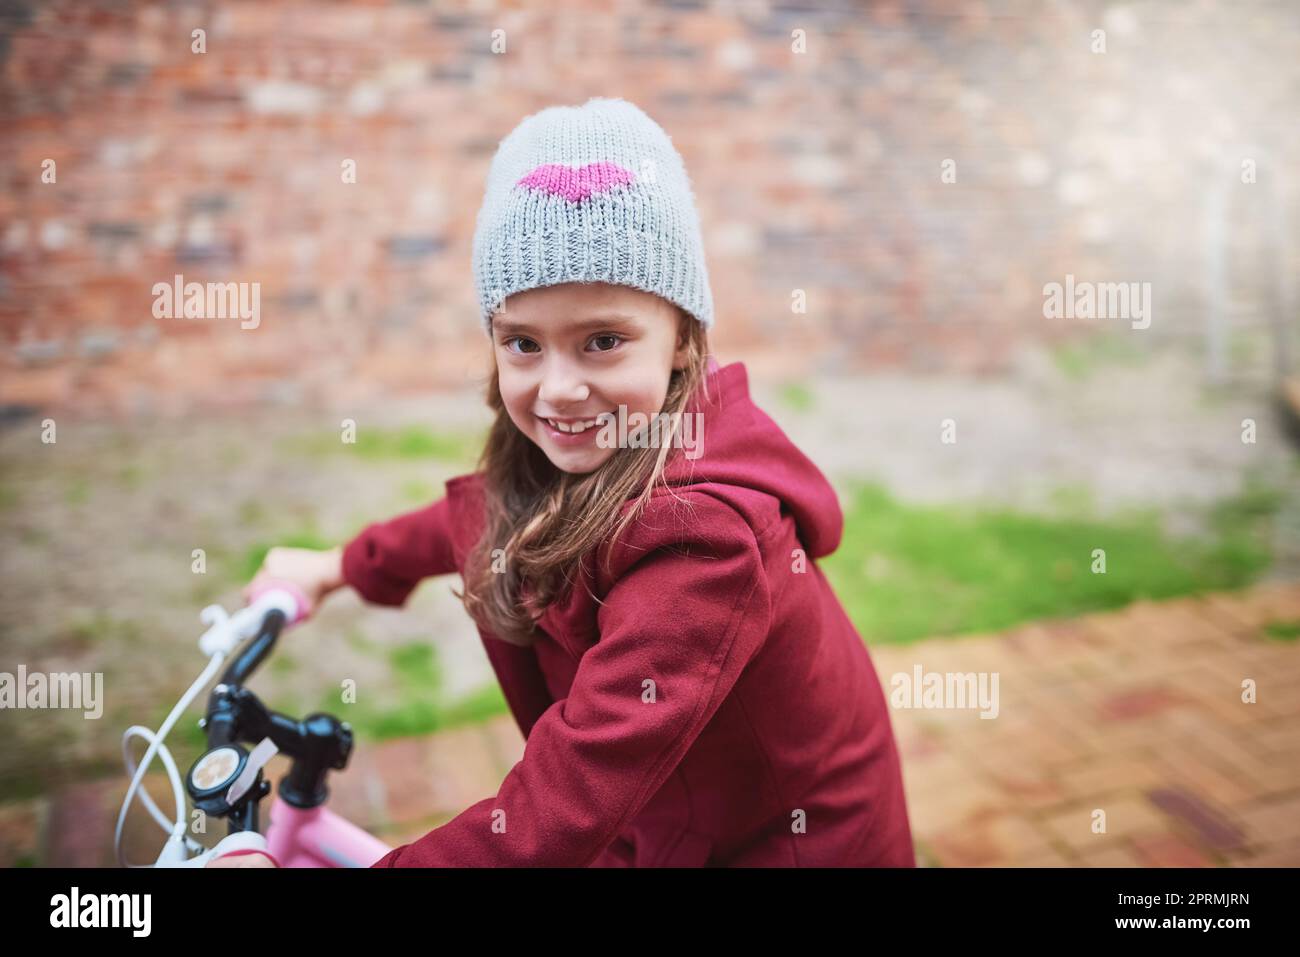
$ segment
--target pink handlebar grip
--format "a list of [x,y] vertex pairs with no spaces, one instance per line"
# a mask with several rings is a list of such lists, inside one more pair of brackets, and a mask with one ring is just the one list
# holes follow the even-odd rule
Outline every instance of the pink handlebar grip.
[[252,854],[261,854],[269,858],[274,865],[278,868],[283,866],[269,851],[252,848],[243,848],[216,855],[213,859],[217,857],[229,857]]
[[258,585],[250,594],[250,603],[255,602],[263,595],[270,591],[279,590],[285,591],[292,596],[297,606],[297,612],[286,624],[291,625],[307,619],[313,612],[312,604],[305,593],[300,587],[293,583],[281,580],[266,580]]

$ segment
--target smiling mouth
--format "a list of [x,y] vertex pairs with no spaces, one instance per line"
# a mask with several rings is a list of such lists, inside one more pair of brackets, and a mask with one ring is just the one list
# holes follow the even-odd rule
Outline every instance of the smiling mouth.
[[596,417],[588,419],[561,420],[552,418],[538,417],[541,421],[545,422],[552,428],[559,432],[569,434],[579,434],[600,424],[600,419]]

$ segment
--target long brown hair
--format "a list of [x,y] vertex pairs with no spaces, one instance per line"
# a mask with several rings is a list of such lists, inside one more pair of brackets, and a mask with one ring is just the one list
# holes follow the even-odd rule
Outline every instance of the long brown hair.
[[[579,564],[594,547],[620,534],[644,508],[675,449],[673,440],[685,411],[698,387],[706,384],[707,336],[704,326],[679,308],[679,344],[687,347],[685,367],[672,372],[661,412],[665,414],[657,447],[617,449],[599,468],[588,474],[565,473],[554,466],[539,447],[516,427],[502,400],[495,363],[487,387],[487,404],[496,414],[477,467],[484,473],[485,530],[467,558],[464,593],[455,592],[478,625],[493,635],[516,645],[530,645],[536,636],[535,623],[549,605],[561,598],[578,577]],[[626,503],[635,496],[635,504],[619,519]]]

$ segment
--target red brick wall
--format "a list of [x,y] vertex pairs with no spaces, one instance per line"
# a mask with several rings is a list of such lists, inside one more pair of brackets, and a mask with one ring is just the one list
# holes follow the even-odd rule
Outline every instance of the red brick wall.
[[[1271,201],[1300,223],[1295,196],[1278,179],[1296,168],[1297,17],[1293,4],[1159,3],[1117,8],[1084,2],[774,3],[113,3],[10,3],[0,62],[0,178],[0,403],[130,410],[175,403],[280,400],[463,384],[484,357],[470,274],[470,241],[487,165],[497,142],[529,111],[599,95],[628,97],[658,119],[682,151],[696,186],[718,314],[715,350],[794,373],[887,366],[965,371],[1003,369],[1021,346],[1076,333],[1080,326],[1042,318],[1042,286],[1071,272],[1083,279],[1154,282],[1161,310],[1150,338],[1197,330],[1205,198],[1227,179],[1237,245],[1261,234],[1261,211]],[[154,319],[152,285],[179,273],[189,281],[260,282],[261,326],[241,331],[237,321]],[[1258,158],[1254,189],[1235,181],[1241,156]],[[808,313],[791,313],[792,290],[806,290]],[[206,53],[192,53],[191,30],[206,30]],[[343,160],[357,161],[357,183],[342,183]],[[941,182],[941,162],[956,160],[957,182]],[[1106,53],[1090,50],[1095,28],[1106,29]],[[43,160],[56,161],[56,183],[41,182]],[[492,53],[492,30],[505,30],[506,52]],[[806,53],[792,52],[793,30],[804,30]]]

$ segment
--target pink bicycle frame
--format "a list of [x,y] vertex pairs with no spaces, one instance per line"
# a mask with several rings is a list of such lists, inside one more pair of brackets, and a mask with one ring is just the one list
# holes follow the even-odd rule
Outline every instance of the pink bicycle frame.
[[370,867],[392,849],[384,842],[324,806],[307,809],[296,808],[276,795],[270,810],[270,818],[265,833],[269,851],[283,867]]

